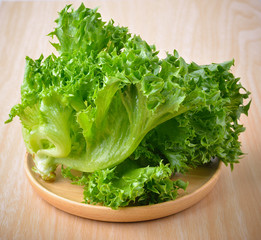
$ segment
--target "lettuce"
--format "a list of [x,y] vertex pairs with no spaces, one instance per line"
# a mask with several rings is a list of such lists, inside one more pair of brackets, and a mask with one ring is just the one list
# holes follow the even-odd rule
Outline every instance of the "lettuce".
[[[71,179],[76,183],[85,185],[84,196],[86,203],[100,203],[113,208],[135,204],[141,205],[155,203],[175,199],[179,188],[186,189],[186,184],[179,180],[175,182],[169,179],[174,172],[186,172],[189,168],[207,163],[214,157],[219,157],[226,165],[236,163],[242,154],[237,136],[245,129],[238,122],[241,113],[247,114],[250,103],[245,106],[243,100],[248,98],[249,94],[229,70],[234,63],[233,61],[223,63],[200,66],[194,63],[189,64],[175,51],[163,59],[159,58],[155,46],[149,44],[138,36],[130,34],[127,28],[116,26],[112,20],[107,23],[103,22],[97,9],[88,9],[83,4],[75,11],[69,4],[59,14],[56,28],[48,35],[58,39],[59,43],[52,43],[60,55],[52,54],[46,58],[42,56],[36,60],[26,57],[26,63],[24,79],[21,89],[21,103],[11,108],[8,123],[16,116],[20,117],[25,144],[28,152],[32,154],[37,172],[46,180],[54,180],[56,167],[64,164],[63,175]],[[73,176],[69,171],[72,169],[84,172],[81,178]]]
[[247,115],[251,101],[244,106],[244,99],[248,98],[249,93],[239,82],[239,78],[235,78],[229,71],[234,62],[232,61],[219,64],[212,64],[205,66],[200,66],[193,64],[188,65],[188,69],[193,68],[192,81],[197,81],[197,87],[201,86],[208,93],[207,104],[206,105],[183,113],[165,122],[154,129],[145,137],[132,156],[133,159],[139,160],[140,158],[161,159],[170,164],[173,172],[179,172],[184,173],[191,167],[195,167],[204,164],[209,163],[213,158],[217,158],[233,169],[234,163],[238,163],[240,158],[243,154],[240,148],[239,134],[245,130],[244,126],[238,121],[242,113]]
[[154,204],[175,199],[178,194],[178,189],[186,190],[187,184],[181,180],[174,181],[170,179],[172,173],[169,167],[160,162],[158,166],[154,167],[146,166],[148,167],[140,167],[135,162],[128,159],[114,168],[109,168],[95,171],[93,174],[83,173],[80,177],[74,176],[71,172],[71,168],[62,168],[62,174],[63,176],[72,180],[73,184],[84,185],[84,202],[88,204],[97,204],[101,203],[106,206],[116,209],[119,207]]

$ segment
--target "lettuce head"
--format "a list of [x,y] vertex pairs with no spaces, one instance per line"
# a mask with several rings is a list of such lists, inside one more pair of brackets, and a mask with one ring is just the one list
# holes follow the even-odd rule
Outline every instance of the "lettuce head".
[[[24,79],[21,89],[21,102],[12,108],[7,123],[17,116],[21,119],[24,141],[28,152],[33,156],[36,171],[46,180],[54,180],[56,167],[64,164],[68,170],[63,169],[63,174],[74,181],[85,185],[85,203],[100,203],[115,208],[133,203],[147,204],[170,200],[176,197],[178,188],[185,189],[186,184],[181,181],[170,181],[171,173],[184,172],[191,166],[196,166],[209,162],[213,156],[232,166],[242,154],[237,136],[245,129],[238,122],[241,113],[247,113],[250,104],[244,105],[243,101],[249,94],[230,71],[233,60],[219,64],[201,65],[194,63],[189,64],[174,50],[172,54],[167,53],[165,59],[160,59],[154,45],[150,45],[139,36],[129,33],[127,28],[114,25],[113,20],[104,23],[96,9],[89,9],[82,4],[76,11],[69,4],[59,14],[56,28],[48,35],[58,39],[58,43],[52,43],[60,55],[52,54],[45,58],[41,56],[36,61],[26,56],[26,63]],[[83,172],[83,176],[79,178],[71,175],[71,169]]]

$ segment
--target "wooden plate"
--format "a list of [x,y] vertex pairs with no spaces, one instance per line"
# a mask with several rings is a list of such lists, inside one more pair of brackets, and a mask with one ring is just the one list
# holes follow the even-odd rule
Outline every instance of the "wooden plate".
[[42,198],[55,207],[71,214],[85,218],[104,221],[115,222],[133,222],[151,220],[171,215],[188,208],[195,204],[205,197],[212,189],[216,183],[220,175],[221,169],[221,162],[217,161],[213,161],[209,166],[202,167],[192,170],[184,176],[183,175],[175,176],[174,179],[179,178],[189,182],[189,183],[186,193],[183,192],[176,200],[158,204],[146,206],[128,207],[116,210],[106,207],[94,205],[90,205],[82,203],[83,199],[83,186],[72,185],[69,180],[63,178],[60,173],[60,168],[58,168],[56,174],[57,174],[55,182],[52,183],[43,181],[32,169],[34,165],[32,158],[30,154],[26,154],[25,161],[25,168],[26,174],[31,184],[36,191]]

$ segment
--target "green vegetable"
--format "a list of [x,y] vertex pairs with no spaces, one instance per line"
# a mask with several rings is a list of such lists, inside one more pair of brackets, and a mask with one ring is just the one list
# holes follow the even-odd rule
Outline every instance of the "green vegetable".
[[178,195],[177,190],[180,189],[186,190],[187,184],[180,180],[172,181],[170,178],[172,173],[169,167],[161,163],[156,167],[140,167],[131,160],[126,160],[121,164],[114,168],[96,171],[92,174],[83,173],[79,178],[71,174],[71,168],[62,168],[62,175],[72,180],[73,184],[84,185],[84,203],[93,204],[101,203],[114,209],[121,207],[132,205],[144,205],[153,204],[175,199]]
[[[23,135],[27,151],[31,153],[34,159],[36,171],[46,180],[54,180],[57,165],[66,165],[62,170],[63,175],[78,184],[84,185],[84,198],[86,203],[94,204],[98,203],[115,208],[123,206],[151,204],[175,199],[179,188],[185,189],[187,184],[179,180],[174,182],[169,179],[176,172],[185,172],[190,168],[210,162],[212,157],[217,157],[225,163],[233,166],[242,154],[237,136],[245,129],[238,122],[241,113],[247,114],[250,104],[244,105],[243,100],[248,98],[249,94],[229,70],[234,62],[230,61],[225,63],[200,66],[194,63],[188,64],[175,51],[164,59],[159,59],[155,46],[150,46],[138,36],[129,34],[127,28],[116,26],[112,20],[107,23],[103,22],[97,10],[88,9],[82,4],[77,10],[73,10],[69,4],[59,14],[56,29],[48,35],[58,38],[59,43],[51,43],[59,52],[58,57],[53,54],[44,59],[42,55],[37,61],[27,57],[24,80],[21,89],[21,103],[14,106],[11,110],[8,122],[19,115],[23,129]],[[71,174],[71,169],[83,172],[82,177],[76,177]]]

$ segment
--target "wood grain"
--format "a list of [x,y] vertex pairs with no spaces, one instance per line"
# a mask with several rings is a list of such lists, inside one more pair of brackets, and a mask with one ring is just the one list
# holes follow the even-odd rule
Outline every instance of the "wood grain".
[[[62,9],[67,2],[60,1],[10,2],[3,1],[0,5],[0,146],[0,239],[138,239],[260,239],[261,229],[261,139],[261,130],[260,126],[261,118],[261,2],[257,0],[225,0],[221,1],[193,0],[186,1],[178,0],[133,0],[119,0],[97,1],[93,0],[85,2],[87,6],[92,7],[100,6],[100,11],[105,21],[111,18],[121,25],[128,26],[131,32],[139,34],[151,44],[156,44],[163,57],[165,51],[171,51],[175,48],[188,61],[194,61],[200,64],[225,61],[234,58],[236,63],[233,71],[236,76],[241,77],[242,84],[251,92],[252,105],[248,116],[241,119],[247,130],[241,136],[242,148],[247,154],[235,168],[233,172],[223,166],[220,179],[211,193],[203,200],[187,210],[169,217],[153,221],[137,223],[108,223],[95,221],[73,216],[56,209],[41,199],[33,190],[27,180],[23,168],[23,160],[25,151],[18,118],[8,125],[2,123],[7,119],[10,107],[19,102],[19,93],[24,71],[24,59],[26,55],[36,59],[42,53],[46,56],[53,51],[47,35],[54,27],[53,21],[57,16],[57,12]],[[76,1],[75,7],[80,4]]]

